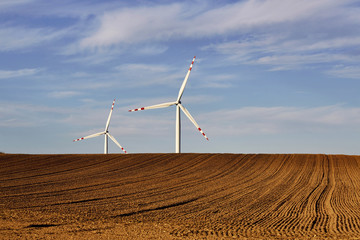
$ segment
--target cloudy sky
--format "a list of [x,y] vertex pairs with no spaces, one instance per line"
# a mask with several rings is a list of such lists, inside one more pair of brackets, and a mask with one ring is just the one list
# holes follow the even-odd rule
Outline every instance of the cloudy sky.
[[[360,7],[358,0],[261,0],[221,1],[215,0],[169,1],[66,0],[60,1],[34,0],[1,0],[0,8],[0,151],[8,153],[103,153],[103,136],[76,142],[71,140],[103,130],[114,98],[116,100],[109,131],[129,153],[173,152],[175,143],[175,107],[128,113],[129,109],[176,100],[178,92],[194,55],[196,59],[182,99],[183,103],[210,139],[205,140],[188,119],[182,114],[182,152],[279,153],[321,153],[360,154]],[[109,141],[109,152],[117,153],[122,151]]]

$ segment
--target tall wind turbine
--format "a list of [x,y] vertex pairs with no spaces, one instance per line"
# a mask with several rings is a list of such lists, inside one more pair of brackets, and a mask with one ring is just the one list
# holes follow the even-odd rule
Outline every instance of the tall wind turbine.
[[194,57],[182,84],[178,94],[177,100],[173,102],[169,102],[140,108],[129,110],[129,112],[132,112],[142,110],[161,108],[170,107],[168,106],[176,105],[176,122],[175,151],[176,153],[180,153],[180,142],[181,136],[180,131],[181,127],[180,120],[180,108],[183,112],[207,140],[209,140],[205,134],[196,122],[194,118],[190,115],[189,111],[181,104],[181,98],[183,94],[184,90],[195,60],[196,56],[194,56]]
[[90,138],[96,137],[101,135],[105,135],[104,151],[104,155],[108,153],[108,137],[118,146],[125,152],[123,153],[127,153],[125,150],[117,141],[109,132],[108,130],[114,106],[115,102],[115,100],[114,98],[112,105],[107,121],[105,128],[106,129],[102,132],[96,133],[88,136],[73,140],[73,142],[74,142]]

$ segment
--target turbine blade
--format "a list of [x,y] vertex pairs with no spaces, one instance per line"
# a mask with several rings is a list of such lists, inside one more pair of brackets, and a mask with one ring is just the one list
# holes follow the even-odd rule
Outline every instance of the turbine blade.
[[95,137],[105,134],[105,132],[98,132],[100,133],[96,133],[88,136],[73,140],[73,142],[74,142],[86,139]]
[[115,100],[114,98],[112,105],[108,118],[105,129],[105,133],[107,131],[109,127],[110,121],[112,114],[115,102]]
[[193,64],[195,60],[196,56],[195,55],[190,66],[184,80],[180,89],[179,92],[177,100],[177,102],[179,102],[183,94],[185,87],[187,83],[187,81],[189,77],[190,73],[192,69]]
[[153,109],[159,108],[163,108],[171,106],[176,104],[176,102],[166,102],[168,103],[164,103],[150,106],[146,107],[139,108],[130,110],[128,111],[131,112],[142,110]]
[[188,111],[185,107],[180,104],[177,105],[179,105],[181,109],[184,113],[190,120],[205,138],[206,140],[210,140],[208,138],[196,122],[195,120]]
[[124,150],[124,153],[128,153],[126,151],[117,141],[111,134],[107,133],[106,133],[113,142],[122,149],[123,152]]

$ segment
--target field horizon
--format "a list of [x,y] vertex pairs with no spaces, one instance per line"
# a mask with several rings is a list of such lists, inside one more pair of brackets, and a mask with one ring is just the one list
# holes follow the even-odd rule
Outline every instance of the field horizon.
[[1,153],[0,158],[0,239],[27,239],[31,238],[58,239],[184,239],[230,239],[235,238],[250,239],[360,239],[360,156],[340,154],[265,154],[207,153],[180,153],[92,154],[15,154]]

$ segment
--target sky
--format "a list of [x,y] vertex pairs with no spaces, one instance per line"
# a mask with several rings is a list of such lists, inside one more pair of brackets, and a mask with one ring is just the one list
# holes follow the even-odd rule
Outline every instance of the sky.
[[[36,0],[0,0],[0,152],[35,154],[103,153],[104,136],[76,142],[72,140],[104,130],[113,99],[117,99],[108,130],[129,153],[175,152],[175,107],[133,112],[127,110],[176,100],[179,90],[192,60],[197,56],[181,101],[210,139],[206,140],[182,113],[182,152],[217,153],[295,153],[360,154],[360,41],[360,3],[356,0],[258,0],[224,1],[214,0],[168,1],[66,0],[58,1]],[[121,149],[109,140],[109,153],[122,153]]]

